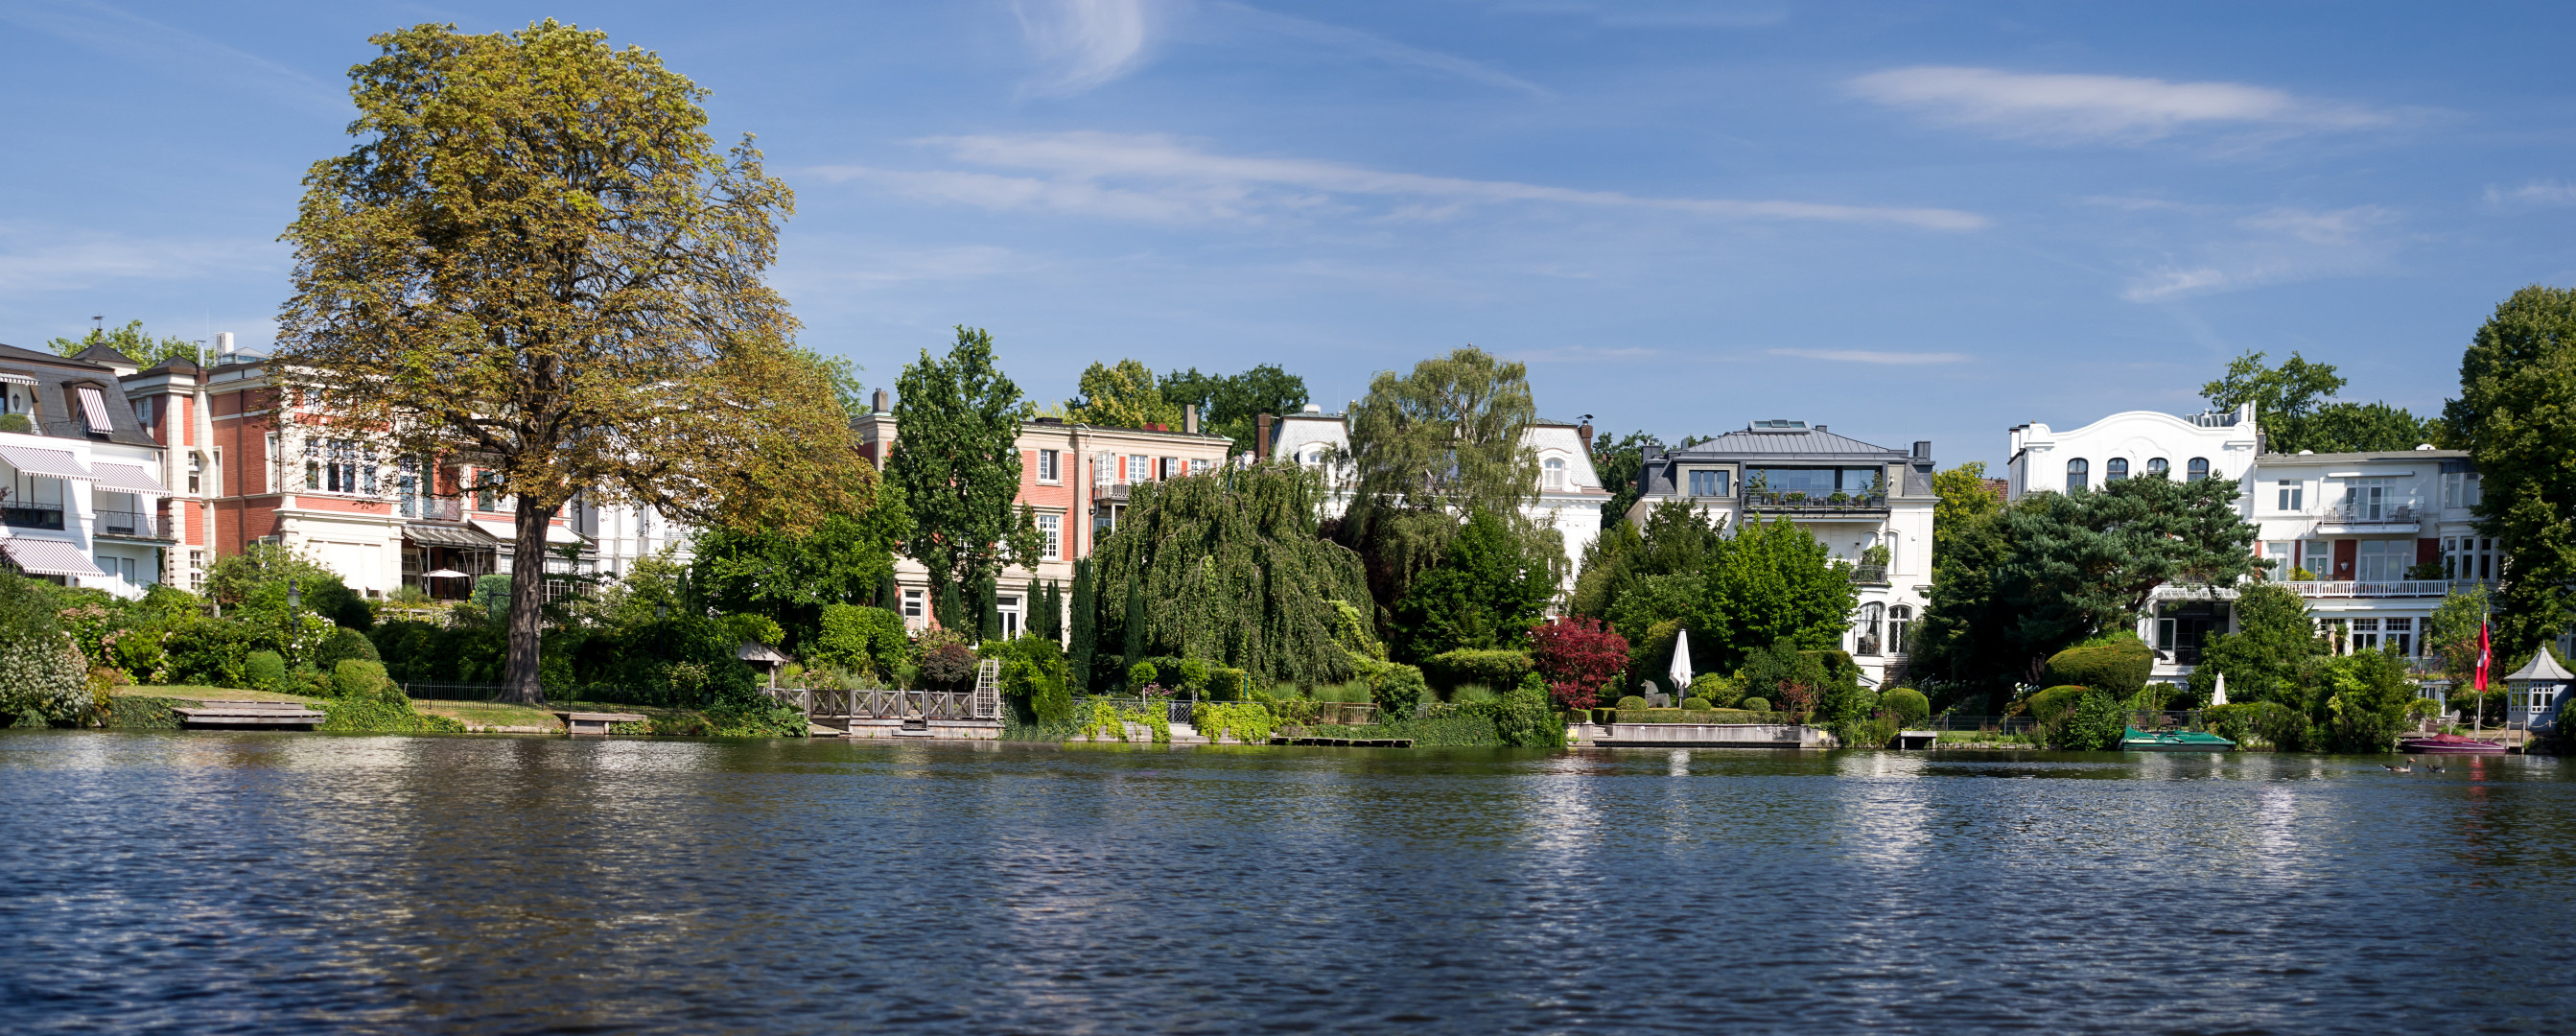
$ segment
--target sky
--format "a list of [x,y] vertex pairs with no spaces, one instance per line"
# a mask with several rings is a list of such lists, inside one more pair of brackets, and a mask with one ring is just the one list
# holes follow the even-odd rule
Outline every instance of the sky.
[[1328,410],[1363,394],[1371,376],[1468,344],[1527,364],[1542,416],[1677,438],[1788,417],[1896,448],[1927,438],[1941,464],[2004,460],[2006,428],[2034,420],[2069,428],[2121,410],[2197,411],[2197,388],[2247,350],[2335,363],[2351,381],[2344,396],[2433,412],[2456,388],[2459,351],[2497,302],[2524,285],[2576,283],[2576,5],[2268,3],[1279,2],[1211,0],[953,0],[941,3],[173,4],[0,0],[0,342],[24,346],[138,318],[154,333],[264,345],[291,284],[287,226],[309,164],[350,150],[347,69],[376,55],[368,35],[426,21],[491,33],[552,16],[652,51],[703,87],[718,136],[750,134],[798,196],[774,273],[816,350],[853,357],[878,386],[961,324],[991,330],[1007,370],[1033,399],[1060,401],[1094,360],[1229,372],[1271,362],[1301,375]]

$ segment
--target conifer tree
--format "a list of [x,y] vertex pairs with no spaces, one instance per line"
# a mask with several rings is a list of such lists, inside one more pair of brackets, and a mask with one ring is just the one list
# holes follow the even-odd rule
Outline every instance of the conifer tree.
[[1086,557],[1075,562],[1075,576],[1070,612],[1073,673],[1078,686],[1088,689],[1092,686],[1097,647],[1096,632],[1096,578],[1094,562]]

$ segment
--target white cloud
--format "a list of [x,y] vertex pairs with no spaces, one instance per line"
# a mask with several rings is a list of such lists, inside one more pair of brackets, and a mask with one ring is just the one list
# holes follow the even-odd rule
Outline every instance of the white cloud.
[[1138,65],[1146,52],[1152,19],[1147,0],[1023,0],[1014,7],[1024,36],[1051,71],[1046,78],[1029,86],[1034,93],[1076,94],[1119,78]]
[[2306,100],[2276,89],[2226,82],[2171,82],[2152,78],[2072,74],[2034,74],[1970,67],[1916,66],[1863,75],[1846,84],[1854,95],[1885,105],[1922,112],[1936,122],[1973,128],[1997,136],[2057,143],[2146,141],[2161,138],[2192,125],[2299,131],[2353,128],[2384,123],[2388,116],[2357,107]]
[[2397,212],[2374,204],[2333,210],[2276,207],[2236,216],[2229,230],[2212,234],[2212,240],[2196,249],[2200,256],[2190,261],[2160,263],[2132,278],[2121,293],[2123,300],[2143,303],[2341,276],[2356,276],[2385,268],[2398,244],[2376,231],[2399,220]]
[[1775,219],[1894,224],[1941,230],[1968,230],[1986,225],[1984,216],[1952,209],[1833,204],[1803,201],[1652,197],[1615,192],[1382,171],[1311,159],[1238,157],[1208,153],[1170,136],[1074,133],[945,137],[921,141],[971,165],[1035,172],[1031,177],[972,171],[900,171],[861,166],[822,167],[813,172],[834,180],[861,180],[914,196],[970,204],[999,211],[1036,210],[1171,223],[1272,220],[1279,217],[1358,212],[1363,199],[1399,199],[1398,218],[1445,219],[1469,205],[1528,203],[1670,212],[1724,219]]
[[[811,244],[792,266],[782,265],[782,279],[802,284],[866,290],[932,282],[957,282],[1031,271],[1044,264],[1007,248],[985,245],[964,245],[861,251],[856,254],[811,256]],[[824,252],[834,251],[826,244]]]
[[1645,360],[1660,355],[1660,350],[1642,347],[1603,347],[1572,345],[1518,351],[1507,354],[1504,358],[1527,363],[1590,363]]
[[234,274],[244,270],[283,269],[287,263],[287,246],[268,241],[235,239],[141,238],[92,234],[68,234],[27,227],[0,227],[0,290],[13,293],[76,290],[115,280],[176,281]]
[[1865,350],[1791,348],[1774,348],[1766,351],[1773,355],[1843,362],[1900,365],[1916,365],[1964,362],[1970,359],[1969,355],[1952,352],[1935,352],[1921,353]]
[[2491,207],[2509,209],[2576,206],[2576,185],[2553,180],[2535,180],[2514,188],[2508,189],[2490,185],[2485,191],[2485,202]]
[[1248,25],[1264,31],[1317,43],[1343,52],[1395,66],[1412,68],[1488,85],[1543,95],[1551,93],[1542,87],[1465,58],[1406,45],[1354,29],[1269,12],[1238,3],[1220,2],[1211,6]]

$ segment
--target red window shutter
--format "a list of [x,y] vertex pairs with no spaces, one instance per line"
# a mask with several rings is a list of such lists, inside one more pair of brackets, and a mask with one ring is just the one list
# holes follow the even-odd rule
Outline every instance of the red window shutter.
[[2439,540],[2430,538],[2419,538],[2417,542],[2416,559],[2416,564],[2429,564],[2438,562],[2440,558]]

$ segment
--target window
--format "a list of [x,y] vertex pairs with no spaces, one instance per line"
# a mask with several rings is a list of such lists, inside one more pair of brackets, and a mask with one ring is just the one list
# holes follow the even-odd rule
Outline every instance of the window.
[[1095,453],[1092,463],[1092,477],[1095,485],[1108,485],[1119,480],[1116,470],[1117,460],[1113,455],[1106,452]]
[[2356,580],[2367,583],[2395,582],[2403,578],[2404,569],[2410,565],[2414,546],[2412,541],[2366,540],[2358,543]]
[[189,569],[188,573],[189,589],[193,592],[201,590],[203,585],[203,573],[205,565],[205,552],[201,550],[189,550]]
[[1020,595],[995,595],[996,609],[1000,616],[1003,639],[1017,638],[1022,625],[1023,611]]
[[1879,602],[1869,602],[1860,606],[1853,654],[1864,656],[1876,656],[1881,654],[1881,629],[1884,610]]
[[2086,489],[2089,473],[2089,464],[2085,459],[2078,458],[2069,460],[2066,470],[2066,488],[2069,493]]
[[1713,470],[1696,470],[1688,472],[1689,495],[1696,497],[1724,497],[1729,495],[1729,472]]
[[2129,475],[2129,462],[2124,458],[2114,458],[2106,461],[2105,476],[2105,483],[2125,480]]
[[2470,537],[2443,540],[2443,546],[2446,578],[2461,580],[2492,580],[2495,566],[2492,538]]
[[2342,516],[2347,521],[2380,521],[2389,517],[2390,490],[2389,479],[2383,478],[2349,479],[2345,485]]
[[1189,475],[1205,475],[1214,467],[1214,461],[1203,458],[1199,458],[1188,461]]
[[1748,485],[1768,494],[1801,493],[1811,495],[1829,495],[1835,492],[1864,493],[1879,491],[1883,471],[1878,468],[1772,467],[1752,467],[1747,469]]
[[2324,540],[2308,540],[2306,544],[2306,560],[2302,566],[2311,574],[2309,578],[2322,580],[2331,578],[2332,573],[2331,556],[2331,542]]
[[925,591],[921,590],[908,589],[901,592],[901,614],[908,624],[918,625],[925,613]]
[[416,458],[405,457],[397,460],[398,472],[396,479],[399,514],[405,517],[420,517],[418,475],[419,467]]
[[[272,474],[272,478],[282,480],[284,475],[280,450],[279,436],[275,433],[270,433],[265,436],[265,455]],[[274,485],[263,485],[263,491],[274,492],[280,487]]]
[[2397,617],[2382,620],[2384,643],[2394,649],[2398,655],[2413,657],[2412,617]]
[[1036,516],[1036,524],[1044,540],[1042,559],[1051,561],[1061,560],[1062,550],[1062,515],[1047,514]]
[[377,489],[377,475],[372,448],[356,439],[331,438],[305,440],[305,489],[315,491],[344,494],[374,494]]
[[2303,495],[2303,482],[2296,480],[2282,480],[2277,483],[2276,510],[2289,513],[2298,513],[2304,510]]
[[2146,474],[2155,477],[2170,477],[2169,463],[2165,458],[2151,458],[2146,465]]
[[1561,458],[1549,458],[1543,462],[1543,484],[1547,491],[1563,491],[1566,487],[1566,466]]
[[1128,458],[1125,481],[1136,483],[1150,481],[1150,467],[1152,458],[1141,455],[1133,455]]
[[186,482],[187,492],[192,495],[201,494],[202,477],[206,459],[203,453],[192,451],[189,454],[189,470]]
[[1037,479],[1042,482],[1052,483],[1061,482],[1060,463],[1060,452],[1055,450],[1038,450],[1037,455]]
[[1897,604],[1888,609],[1888,648],[1891,654],[1905,654],[1910,652],[1910,637],[1912,610],[1909,605]]
[[2205,458],[2194,457],[2188,462],[2187,471],[2187,481],[2196,482],[2208,478],[2210,474],[2210,464]]
[[2295,566],[2292,541],[2274,541],[2265,544],[2263,549],[2264,567],[2270,571],[2275,579],[2290,579],[2289,569]]
[[2348,644],[2351,651],[2355,653],[2378,650],[2380,641],[2379,620],[2375,618],[2355,618],[2350,620]]
[[2466,508],[2475,506],[2483,501],[2478,473],[2471,472],[2450,472],[2442,475],[2443,506],[2447,508]]
[[475,510],[489,512],[496,510],[496,495],[501,485],[501,481],[497,473],[486,470],[477,470],[474,488]]

